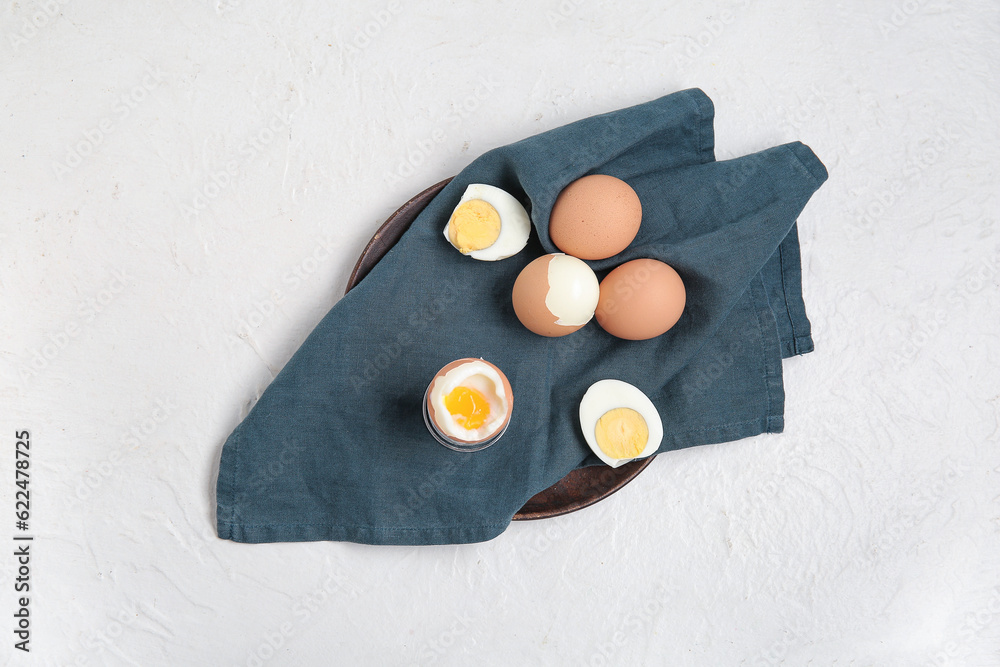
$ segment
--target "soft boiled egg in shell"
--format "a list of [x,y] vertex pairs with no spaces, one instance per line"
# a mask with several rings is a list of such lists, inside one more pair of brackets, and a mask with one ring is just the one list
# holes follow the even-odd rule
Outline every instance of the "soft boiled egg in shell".
[[519,201],[502,189],[487,184],[471,184],[467,188],[444,229],[444,237],[459,251],[477,260],[494,261],[510,257],[524,248],[530,235],[531,223],[529,215]]
[[511,383],[499,368],[481,359],[466,358],[454,361],[442,368],[434,377],[427,393],[428,414],[435,428],[443,435],[458,441],[471,444],[485,441],[500,432],[509,423],[513,402]]
[[630,461],[648,456],[656,452],[662,442],[663,432],[662,421],[653,403],[643,392],[631,384],[616,379],[604,379],[590,386],[581,401],[579,412],[581,426],[585,440],[595,454],[605,463],[616,468]]

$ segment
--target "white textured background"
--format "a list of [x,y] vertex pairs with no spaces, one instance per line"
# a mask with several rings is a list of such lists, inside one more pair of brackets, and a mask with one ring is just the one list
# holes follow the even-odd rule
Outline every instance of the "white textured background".
[[[276,3],[254,0],[106,3],[93,0],[4,1],[0,21],[0,442],[0,663],[51,665],[551,665],[1000,665],[1000,353],[998,208],[1000,12],[992,0],[969,1],[653,3],[544,2]],[[412,194],[456,172],[485,150],[576,119],[699,85],[717,104],[717,155],[722,160],[797,139],[811,145],[832,173],[800,218],[806,298],[818,351],[785,363],[786,433],[665,455],[626,489],[594,508],[559,519],[515,525],[490,543],[456,547],[370,547],[341,543],[240,545],[215,538],[213,489],[222,441],[343,290],[355,259],[381,221]],[[13,433],[32,433],[32,654],[13,651]]]

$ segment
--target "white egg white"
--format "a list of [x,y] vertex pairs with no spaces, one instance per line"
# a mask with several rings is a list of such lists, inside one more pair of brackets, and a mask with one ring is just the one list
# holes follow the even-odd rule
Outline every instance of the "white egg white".
[[[586,441],[595,455],[611,467],[616,468],[630,461],[647,457],[656,452],[662,442],[663,432],[662,420],[650,399],[640,390],[634,386],[622,381],[611,379],[605,379],[592,384],[581,401],[579,413],[582,430]],[[638,457],[628,459],[614,459],[605,454],[598,444],[595,432],[598,420],[606,413],[616,408],[629,408],[639,413],[645,421],[649,432],[649,437],[645,447]]]
[[575,257],[561,253],[554,253],[548,265],[547,273],[549,288],[545,298],[545,304],[550,313],[557,318],[556,324],[564,326],[583,326],[593,318],[600,296],[600,285],[595,273],[586,263]]
[[[438,416],[435,423],[440,430],[451,437],[468,442],[472,442],[488,438],[497,432],[503,424],[508,411],[510,402],[505,390],[503,380],[494,368],[483,362],[470,361],[452,369],[436,380],[431,388],[429,398],[433,405]],[[480,429],[465,429],[448,417],[449,413],[445,405],[445,397],[458,386],[466,386],[477,390],[486,397],[490,407],[490,415]]]
[[[456,208],[469,200],[481,200],[491,205],[498,213],[501,223],[500,234],[493,244],[485,248],[469,252],[468,256],[481,261],[496,261],[510,257],[521,251],[526,245],[530,234],[531,224],[529,215],[517,199],[500,188],[484,184],[471,184],[467,188]],[[444,235],[450,244],[450,218],[444,229]]]

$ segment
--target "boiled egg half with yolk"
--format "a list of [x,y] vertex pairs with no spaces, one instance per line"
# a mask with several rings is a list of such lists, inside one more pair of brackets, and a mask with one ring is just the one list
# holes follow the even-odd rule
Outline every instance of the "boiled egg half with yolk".
[[662,442],[663,432],[662,422],[654,405],[644,393],[633,385],[614,379],[604,379],[590,386],[580,403],[580,420],[585,440],[595,454],[604,462],[614,468],[636,459],[643,458],[656,452]]
[[499,434],[508,424],[512,410],[513,398],[511,386],[505,375],[494,365],[481,359],[466,358],[455,361],[447,365],[436,374],[427,391],[427,409],[432,426],[441,435],[462,444],[481,443]]
[[519,201],[505,191],[493,186],[482,184],[471,184],[467,188],[444,229],[444,235],[451,245],[464,254],[478,260],[493,261],[504,259],[514,255],[526,246],[530,234],[531,224],[530,217]]

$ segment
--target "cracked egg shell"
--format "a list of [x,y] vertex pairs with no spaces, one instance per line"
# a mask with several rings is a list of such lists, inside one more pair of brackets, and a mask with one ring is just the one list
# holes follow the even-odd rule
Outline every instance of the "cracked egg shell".
[[527,265],[518,276],[512,289],[512,302],[516,315],[523,325],[534,333],[548,337],[558,337],[573,333],[585,325],[593,318],[600,294],[599,281],[591,268],[580,259],[560,253],[554,253],[537,258]]

